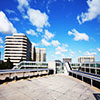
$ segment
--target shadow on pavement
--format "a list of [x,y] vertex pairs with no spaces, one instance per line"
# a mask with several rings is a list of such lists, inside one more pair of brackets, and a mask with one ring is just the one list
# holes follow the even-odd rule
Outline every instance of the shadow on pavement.
[[93,93],[94,96],[96,100],[100,100],[100,93]]

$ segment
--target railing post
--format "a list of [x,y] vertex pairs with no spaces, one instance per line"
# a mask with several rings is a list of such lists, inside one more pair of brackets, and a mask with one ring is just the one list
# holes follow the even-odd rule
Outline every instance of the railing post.
[[91,87],[93,84],[93,80],[91,78]]
[[14,80],[16,81],[17,79],[16,80],[17,75],[16,77],[16,71],[15,74]]
[[77,79],[77,75],[76,73],[76,77]]
[[83,78],[83,74],[82,77],[82,81],[84,81]]

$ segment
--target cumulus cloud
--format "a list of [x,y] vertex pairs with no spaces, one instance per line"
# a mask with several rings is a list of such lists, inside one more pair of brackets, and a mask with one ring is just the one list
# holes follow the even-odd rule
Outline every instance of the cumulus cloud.
[[6,12],[10,14],[16,14],[16,12],[12,10],[8,9],[6,9]]
[[25,11],[24,8],[28,8],[29,6],[29,4],[27,0],[17,0],[18,2],[18,7],[17,7],[20,12],[24,12]]
[[29,17],[27,15],[23,15],[23,17],[24,19],[28,19]]
[[38,36],[36,32],[34,30],[30,29],[31,30],[26,31],[26,33],[34,36]]
[[58,46],[56,49],[56,51],[65,52],[67,52],[67,48],[64,46]]
[[20,21],[19,18],[15,17],[14,18],[10,18],[10,20],[15,21]]
[[2,37],[0,37],[0,43],[3,43]]
[[80,24],[85,23],[83,22],[89,21],[94,19],[100,15],[100,0],[88,0],[87,3],[89,7],[87,11],[88,12],[83,13],[82,11],[81,15],[77,16],[77,19]]
[[0,48],[4,48],[1,44],[0,47]]
[[31,8],[29,8],[27,12],[29,19],[32,24],[38,28],[36,29],[41,29],[45,26],[50,26],[49,22],[48,21],[48,17],[46,13],[42,13],[40,10],[36,10]]
[[57,55],[61,55],[62,54],[61,51],[56,51],[55,54]]
[[86,51],[84,54],[84,55],[89,56],[94,56],[98,54],[96,52],[92,52]]
[[54,37],[54,34],[50,32],[47,30],[45,30],[45,33],[44,38],[48,40]]
[[1,11],[0,12],[0,32],[3,33],[7,34],[16,33],[17,32],[15,27],[13,25],[7,18],[5,14]]
[[62,56],[63,57],[64,56],[63,52],[64,53],[68,51],[67,49],[68,45],[66,44],[62,44],[62,46],[58,46],[55,50],[56,50],[55,54],[58,55]]
[[69,50],[69,52],[70,56],[74,56],[75,54],[75,52],[71,50]]
[[[40,32],[44,31],[43,30],[43,27],[51,26],[50,25],[48,21],[48,17],[46,13],[45,12],[43,13],[39,10],[34,9],[30,8],[28,1],[29,0],[17,0],[18,2],[18,7],[16,8],[18,8],[21,13],[22,11],[23,17],[24,19],[28,19],[32,24],[32,25],[37,27],[37,31]],[[25,13],[25,8],[27,11],[27,15],[25,15],[24,11]]]
[[78,53],[82,53],[81,49],[80,51],[79,49]]
[[100,48],[97,48],[97,51],[100,52]]
[[74,39],[76,41],[83,40],[88,41],[89,40],[89,36],[85,33],[79,33],[76,29],[72,29],[72,31],[68,31],[68,35],[74,35],[75,36]]
[[51,45],[47,40],[43,39],[41,41],[44,46],[50,46]]
[[57,46],[61,45],[59,44],[61,43],[57,40],[52,40],[51,44],[56,47]]

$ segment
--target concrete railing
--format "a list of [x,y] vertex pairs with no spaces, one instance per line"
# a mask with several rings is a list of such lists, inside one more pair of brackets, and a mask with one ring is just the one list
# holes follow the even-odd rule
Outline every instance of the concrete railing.
[[0,80],[5,80],[7,78],[12,79],[16,79],[16,76],[18,78],[29,77],[33,76],[40,75],[53,74],[53,69],[50,69],[47,68],[43,69],[27,69],[13,70],[4,70],[2,71],[1,69],[0,74]]

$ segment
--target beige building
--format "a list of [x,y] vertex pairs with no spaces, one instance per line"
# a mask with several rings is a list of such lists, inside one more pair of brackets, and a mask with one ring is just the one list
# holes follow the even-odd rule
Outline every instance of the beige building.
[[95,62],[95,57],[93,56],[83,56],[78,58],[78,62]]
[[32,60],[35,61],[45,62],[46,60],[46,48],[34,48],[33,46],[32,51]]
[[72,58],[63,58],[63,62],[72,62]]
[[13,61],[13,65],[15,65],[19,63],[21,59],[26,60],[24,61],[29,61],[31,58],[31,43],[25,34],[19,33],[20,34],[16,33],[17,34],[13,34],[13,36],[6,36],[5,45],[4,59],[5,63],[9,57],[12,63]]

